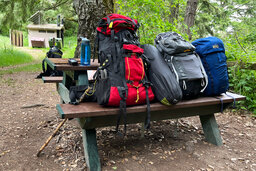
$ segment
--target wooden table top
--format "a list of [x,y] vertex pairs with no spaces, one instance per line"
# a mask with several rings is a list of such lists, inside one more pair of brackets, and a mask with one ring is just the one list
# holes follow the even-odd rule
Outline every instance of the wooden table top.
[[[119,108],[117,107],[104,107],[99,105],[95,102],[86,102],[78,105],[65,104],[61,104],[57,105],[57,109],[64,119],[65,118],[72,118],[93,117],[98,116],[115,115],[119,114]],[[219,99],[215,97],[200,97],[200,98],[189,100],[184,100],[180,102],[175,105],[170,106],[166,106],[160,103],[155,103],[151,104],[151,111],[155,111],[168,110],[183,108],[198,107],[203,106],[221,104],[220,99]],[[226,94],[222,94],[219,98],[222,98],[224,104],[225,103],[232,103],[235,97],[236,101],[245,100],[245,96],[240,95],[227,92],[228,96]],[[127,114],[131,113],[135,113],[146,112],[146,105],[137,105],[139,106],[135,106],[127,107]]]
[[68,60],[68,58],[47,58],[46,61],[51,67],[53,67],[54,70],[65,71],[76,71],[81,70],[79,71],[84,70],[97,70],[97,68],[101,65],[99,64],[97,59],[95,59],[94,63],[92,59],[91,60],[91,65],[89,66],[80,66],[80,58],[75,58],[78,62],[79,63],[78,66],[75,66],[69,65]]

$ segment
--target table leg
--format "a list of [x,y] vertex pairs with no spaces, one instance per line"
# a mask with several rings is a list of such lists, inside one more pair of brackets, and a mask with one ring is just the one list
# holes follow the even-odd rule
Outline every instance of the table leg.
[[98,153],[97,143],[96,136],[96,130],[94,129],[82,129],[83,141],[84,150],[85,158],[87,166],[88,167],[90,171],[99,171],[101,170],[100,161]]
[[[88,167],[90,171],[100,171],[101,169],[100,159],[99,157],[97,143],[96,134],[96,130],[94,129],[82,129],[83,142],[85,158],[87,166]],[[78,72],[78,77],[77,84],[80,85],[88,85],[88,82],[87,71],[82,71],[84,72]],[[81,124],[81,120],[79,119],[78,120]]]
[[62,82],[66,87],[67,89],[71,88],[69,87],[72,86],[73,82],[72,78],[69,77],[71,76],[68,76],[64,71],[63,73],[63,81]]
[[200,116],[201,125],[202,125],[204,133],[206,140],[207,141],[215,145],[220,146],[222,145],[222,140],[218,126],[215,118],[214,114],[210,114],[208,115],[204,115]]

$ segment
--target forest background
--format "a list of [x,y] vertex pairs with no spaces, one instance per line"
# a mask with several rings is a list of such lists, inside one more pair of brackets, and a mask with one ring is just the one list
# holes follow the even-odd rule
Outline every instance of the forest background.
[[[29,24],[28,18],[37,11],[44,12],[44,23],[55,23],[58,13],[64,18],[65,24],[65,39],[64,57],[73,57],[77,43],[77,38],[81,33],[81,27],[86,28],[88,23],[93,23],[97,24],[96,18],[89,22],[85,18],[89,18],[90,12],[93,11],[90,4],[94,3],[99,4],[103,4],[106,8],[105,13],[113,12],[125,15],[138,20],[141,24],[140,33],[140,38],[141,44],[147,43],[152,44],[156,35],[162,32],[173,31],[179,33],[187,40],[191,42],[196,39],[209,36],[215,36],[223,40],[226,49],[226,53],[228,61],[234,61],[233,65],[229,67],[230,90],[243,95],[247,96],[247,101],[239,103],[239,108],[243,110],[251,110],[256,117],[256,73],[254,65],[256,60],[256,1],[248,0],[114,0],[18,0],[0,0],[0,67],[5,67],[14,63],[5,61],[9,60],[10,53],[15,53],[17,57],[22,55],[9,45],[9,29],[22,30],[25,36],[24,44],[28,47],[27,32],[26,26]],[[81,24],[81,14],[86,14],[85,17],[84,25]],[[40,71],[42,66],[38,64],[33,69]],[[90,34],[95,35],[96,27],[93,27]],[[82,9],[80,8],[82,3],[87,5]],[[24,63],[28,61],[24,60],[19,63]],[[49,49],[44,49],[45,53]],[[97,9],[100,6],[96,5]],[[5,72],[0,72],[0,75]]]

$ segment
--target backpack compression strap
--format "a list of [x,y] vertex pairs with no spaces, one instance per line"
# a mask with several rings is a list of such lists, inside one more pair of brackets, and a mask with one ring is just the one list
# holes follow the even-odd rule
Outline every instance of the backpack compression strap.
[[[151,113],[150,106],[150,102],[148,92],[149,86],[150,88],[151,83],[148,81],[143,80],[143,84],[145,88],[146,94],[147,111],[147,115],[145,119],[145,122],[144,127],[147,129],[151,128],[150,127],[150,122],[151,116],[150,111]],[[147,80],[146,74],[145,77]]]
[[126,100],[128,93],[126,94],[127,93],[125,92],[129,90],[128,89],[126,90],[124,87],[117,86],[119,87],[117,87],[120,97],[121,97],[119,109],[120,109],[120,111],[117,121],[116,129],[116,133],[119,133],[118,128],[119,128],[121,116],[123,116],[124,124],[124,134],[126,134],[126,128],[127,120],[126,105]]
[[[120,96],[121,97],[120,104],[119,109],[120,107],[120,112],[118,118],[116,127],[116,131],[118,134],[118,130],[120,122],[121,116],[123,116],[124,124],[124,134],[126,134],[127,115],[126,110],[126,100],[128,96],[128,89],[125,78],[125,63],[122,57],[120,56],[118,58],[120,63],[120,72],[119,73],[121,77],[122,79],[123,77],[122,81],[123,87],[118,86],[117,88]],[[120,52],[119,45],[117,45],[115,51],[117,50],[118,54],[120,55]],[[117,67],[117,60],[116,62],[114,65],[115,67],[115,64],[116,64]],[[123,69],[123,73],[121,70],[121,69]],[[118,44],[117,42],[116,44]]]

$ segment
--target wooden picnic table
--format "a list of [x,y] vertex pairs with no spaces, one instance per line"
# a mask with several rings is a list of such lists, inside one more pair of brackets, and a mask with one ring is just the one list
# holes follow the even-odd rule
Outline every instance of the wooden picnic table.
[[[68,64],[68,59],[64,59],[48,58],[46,61],[51,68],[54,69],[63,71],[63,79],[62,83],[58,83],[58,92],[62,100],[62,104],[57,104],[56,108],[62,119],[63,118],[77,118],[82,130],[83,142],[85,157],[88,168],[93,171],[96,170],[101,170],[100,157],[99,159],[96,136],[96,128],[116,125],[117,117],[119,113],[119,108],[109,107],[103,107],[94,102],[88,102],[75,105],[67,104],[70,102],[69,95],[69,87],[75,85],[88,85],[88,75],[87,70],[96,70],[99,65],[96,61],[89,66],[72,66]],[[218,146],[222,145],[222,140],[214,114],[221,111],[221,102],[219,98],[222,98],[223,104],[223,109],[227,108],[230,105],[235,101],[245,100],[245,96],[240,95],[227,92],[229,93],[216,97],[202,97],[195,99],[182,101],[175,105],[170,106],[166,106],[159,103],[155,103],[151,104],[151,121],[177,118],[193,116],[199,116],[206,140],[207,141]],[[127,107],[127,123],[140,123],[144,122],[146,114],[146,105],[140,105],[138,106]]]

